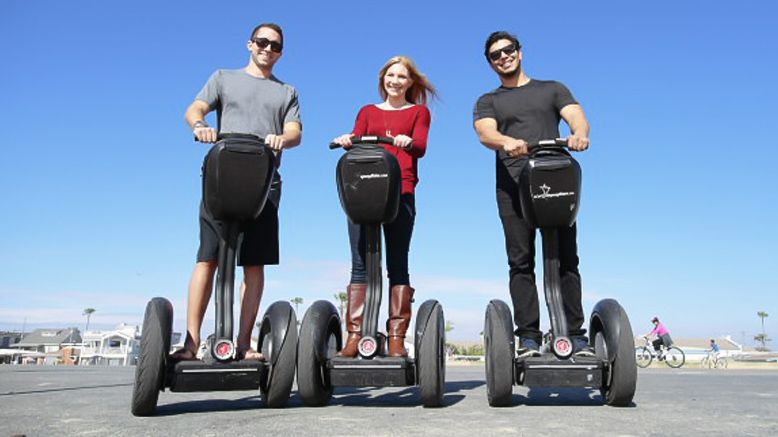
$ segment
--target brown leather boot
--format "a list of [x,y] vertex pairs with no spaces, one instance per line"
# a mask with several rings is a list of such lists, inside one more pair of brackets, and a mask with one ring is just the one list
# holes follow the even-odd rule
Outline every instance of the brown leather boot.
[[410,323],[414,289],[408,285],[398,285],[391,288],[390,294],[389,317],[387,321],[388,356],[393,357],[406,357],[408,353],[404,346],[405,336]]
[[346,327],[348,335],[346,344],[337,356],[350,357],[356,357],[358,352],[358,343],[361,337],[361,331],[364,312],[367,284],[351,284],[347,287],[348,299],[346,318]]

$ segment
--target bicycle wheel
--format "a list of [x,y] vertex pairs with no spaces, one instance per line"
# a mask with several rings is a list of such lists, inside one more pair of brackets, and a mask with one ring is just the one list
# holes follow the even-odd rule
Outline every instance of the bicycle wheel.
[[710,366],[710,361],[708,357],[706,356],[705,358],[704,356],[700,362],[700,366],[701,368],[705,368]]
[[715,367],[719,369],[726,369],[728,366],[728,359],[724,357],[721,357],[717,359],[715,363]]
[[636,355],[636,362],[637,366],[641,368],[645,368],[649,366],[653,360],[653,356],[650,351],[647,347],[637,347],[635,351]]
[[666,350],[664,355],[666,364],[673,368],[680,368],[685,362],[685,355],[683,351],[679,348],[675,346],[671,346]]

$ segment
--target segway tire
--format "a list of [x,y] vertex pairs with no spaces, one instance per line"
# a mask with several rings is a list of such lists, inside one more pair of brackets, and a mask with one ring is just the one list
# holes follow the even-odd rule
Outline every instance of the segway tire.
[[487,399],[490,406],[495,407],[501,407],[510,406],[512,399],[512,388],[514,380],[514,364],[515,342],[512,327],[512,317],[509,307],[503,301],[495,299],[491,301],[487,307],[485,318],[484,338],[486,379],[487,385]]
[[297,381],[298,391],[305,405],[311,407],[320,407],[328,404],[332,396],[333,388],[324,375],[324,367],[329,359],[342,348],[340,321],[336,308],[328,301],[318,300],[307,311],[304,317],[300,331],[300,338],[298,343],[297,372]]
[[147,305],[142,330],[140,345],[140,351],[137,362],[131,405],[131,413],[136,416],[150,416],[155,414],[160,390],[164,389],[172,329],[173,313],[172,304],[164,298],[158,297],[151,300]]
[[261,352],[269,365],[260,382],[260,392],[266,406],[270,408],[281,408],[285,406],[290,396],[295,374],[297,354],[297,345],[298,339],[296,314],[290,304],[284,301],[279,301],[272,304],[265,313],[260,329],[260,336]]
[[609,361],[609,372],[601,389],[601,393],[607,405],[619,407],[630,406],[635,393],[637,381],[637,370],[633,331],[627,315],[623,308],[614,299],[606,299],[601,301],[596,305],[591,318],[591,326],[590,333],[595,336],[595,350],[597,355]]
[[[426,308],[419,310],[416,323],[423,323],[422,336],[416,357],[417,361],[418,379],[421,399],[423,407],[442,407],[445,388],[445,326],[443,310],[440,304],[434,300],[428,300],[421,306]],[[419,320],[422,316],[425,320]]]

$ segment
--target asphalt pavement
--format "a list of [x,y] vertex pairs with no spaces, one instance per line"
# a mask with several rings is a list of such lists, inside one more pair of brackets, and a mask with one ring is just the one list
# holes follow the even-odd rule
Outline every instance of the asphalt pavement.
[[0,365],[0,437],[13,435],[40,436],[204,436],[267,435],[287,436],[422,435],[439,436],[570,435],[629,436],[692,434],[778,436],[778,370],[726,370],[649,368],[639,370],[638,388],[632,407],[618,408],[604,406],[599,391],[583,389],[531,389],[514,387],[513,406],[493,409],[487,405],[484,369],[481,365],[447,367],[445,407],[433,409],[422,408],[417,388],[364,389],[337,388],[329,407],[305,408],[295,391],[286,409],[267,409],[256,391],[192,393],[161,393],[156,417],[138,418],[129,414],[134,371],[133,367],[73,367]]

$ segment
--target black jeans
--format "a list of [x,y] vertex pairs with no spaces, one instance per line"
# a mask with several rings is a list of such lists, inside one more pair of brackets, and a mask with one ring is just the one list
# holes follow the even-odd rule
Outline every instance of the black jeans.
[[[518,195],[518,187],[509,191],[498,188],[497,193],[498,210],[503,227],[510,271],[510,293],[514,310],[515,335],[530,338],[540,343],[542,333],[539,328],[539,304],[538,293],[535,281],[535,229],[529,226],[522,216]],[[584,317],[581,299],[581,282],[578,267],[579,260],[577,255],[576,232],[576,224],[569,228],[559,230],[559,250],[562,299],[570,337],[584,335],[586,330],[582,329]]]
[[[408,255],[415,218],[415,196],[411,194],[401,194],[397,217],[393,222],[383,225],[389,283],[390,287],[397,285],[410,285],[408,269]],[[348,220],[348,230],[351,248],[352,261],[351,284],[367,284],[367,274],[365,260],[366,249],[365,234],[363,227]]]

